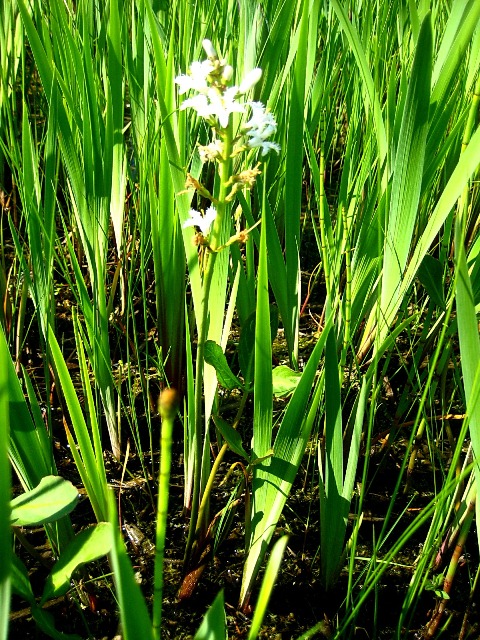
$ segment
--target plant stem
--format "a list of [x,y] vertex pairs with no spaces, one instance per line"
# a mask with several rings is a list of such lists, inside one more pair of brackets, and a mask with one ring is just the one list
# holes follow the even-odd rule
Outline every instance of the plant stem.
[[162,608],[164,579],[163,572],[163,565],[167,523],[170,473],[171,469],[171,456],[172,434],[177,405],[177,393],[172,389],[165,389],[160,397],[159,408],[162,419],[161,442],[161,455],[158,488],[156,535],[154,575],[154,593],[153,604],[152,627],[154,640],[160,640],[161,633]]
[[189,532],[185,552],[184,561],[185,569],[188,565],[197,530],[201,530],[203,524],[198,522],[202,469],[202,454],[204,437],[203,420],[203,397],[204,363],[205,344],[208,334],[209,299],[217,253],[222,243],[221,233],[227,206],[226,197],[228,189],[227,185],[230,175],[233,125],[231,124],[221,133],[224,145],[224,159],[219,165],[219,172],[220,180],[218,201],[216,205],[217,213],[210,236],[210,243],[206,253],[203,286],[201,320],[199,327],[199,331],[196,364],[195,391],[195,420],[194,453],[194,481]]
[[[213,484],[221,463],[228,449],[228,445],[226,441],[222,446],[216,457],[204,490],[198,513],[197,524],[195,532],[195,538],[198,539],[200,535],[202,522],[205,520],[204,516],[208,502],[209,497],[213,488]],[[236,430],[242,414],[249,394],[246,390],[243,394],[239,409],[238,409],[236,418],[232,426]]]

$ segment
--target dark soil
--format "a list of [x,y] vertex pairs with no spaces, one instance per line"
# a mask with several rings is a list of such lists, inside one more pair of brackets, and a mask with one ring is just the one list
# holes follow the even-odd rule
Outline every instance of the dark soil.
[[[323,620],[324,632],[311,637],[328,637],[328,630],[334,628],[338,616],[342,616],[348,576],[343,573],[332,592],[326,594],[321,586],[318,555],[319,535],[319,517],[318,494],[312,469],[302,468],[278,527],[278,535],[287,532],[290,538],[260,638],[292,640]],[[189,600],[178,602],[177,593],[182,577],[182,561],[185,545],[187,521],[182,512],[183,495],[181,459],[177,443],[176,466],[172,475],[169,524],[165,565],[164,638],[181,639],[193,638],[204,614],[220,589],[224,589],[229,638],[246,638],[251,620],[237,610],[243,560],[242,513],[237,514],[230,534],[206,569],[196,590]],[[67,596],[47,605],[59,630],[94,639],[112,639],[121,636],[109,565],[103,561],[88,566]],[[137,455],[132,455],[128,467],[133,479],[125,483],[120,494],[121,521],[128,550],[138,579],[148,600],[153,581],[153,561],[150,542],[154,539],[154,509],[152,503],[153,482],[144,481]],[[390,638],[395,636],[396,623],[415,560],[426,532],[422,529],[397,560],[398,564],[385,573],[376,591],[365,603],[351,638]],[[365,515],[358,546],[359,555],[369,556],[373,540],[378,537],[388,505],[391,491],[392,468],[397,471],[402,452],[393,450],[386,457],[378,455],[379,467],[375,469],[377,457],[373,456],[372,473],[373,480],[364,509]],[[40,556],[34,559],[18,542],[15,550],[28,566],[35,593],[40,596],[48,571],[39,560],[49,565],[51,557],[43,530],[24,531],[26,538]],[[457,576],[449,610],[451,634],[443,637],[458,637],[468,597],[469,573],[473,572],[478,558],[467,556]],[[37,630],[26,604],[14,596],[10,629],[10,638],[41,639],[48,637]],[[419,638],[435,604],[433,592],[425,592],[416,608],[416,617],[406,638]],[[404,527],[430,501],[430,495],[418,493],[416,498],[397,505],[395,512],[399,513],[410,503],[403,517]],[[71,514],[76,530],[95,522],[86,497]],[[59,473],[80,486],[67,451],[58,444]],[[106,454],[109,482],[119,491],[121,467]],[[467,627],[473,632],[480,625],[479,612],[472,607]],[[212,511],[224,504],[227,493],[223,487],[213,498]],[[361,575],[364,564],[359,558],[357,575]],[[415,480],[420,485],[424,479],[421,470]],[[476,549],[475,541],[472,535],[470,547]],[[146,467],[151,468],[151,460],[145,458]]]

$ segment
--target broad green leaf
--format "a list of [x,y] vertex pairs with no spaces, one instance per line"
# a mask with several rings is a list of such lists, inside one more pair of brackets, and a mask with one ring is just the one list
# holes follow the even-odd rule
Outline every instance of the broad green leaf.
[[226,617],[225,612],[223,590],[222,589],[217,595],[214,601],[206,613],[200,626],[194,637],[194,640],[227,640],[228,636],[227,634]]
[[[478,326],[478,320],[474,303],[472,287],[467,267],[464,240],[461,227],[461,216],[459,215],[456,224],[455,241],[456,297],[458,332],[460,347],[461,363],[469,423],[469,430],[475,463],[475,475],[477,486],[480,485],[480,341]],[[480,529],[479,525],[480,511],[477,499],[476,504],[477,528],[477,538],[480,546]]]
[[475,0],[456,0],[452,3],[452,7],[446,27],[443,33],[442,42],[439,49],[432,75],[433,90],[432,95],[432,105],[438,105],[445,101],[447,91],[455,77],[459,67],[463,63],[474,32],[478,27],[480,16],[480,4]]
[[298,334],[299,312],[300,282],[300,218],[302,202],[303,155],[304,155],[303,145],[299,143],[303,138],[303,134],[305,119],[305,94],[309,89],[311,77],[306,78],[308,45],[308,33],[309,21],[311,13],[308,9],[308,0],[303,0],[299,8],[298,43],[296,51],[295,62],[289,97],[290,106],[287,130],[287,143],[285,167],[286,174],[285,179],[285,234],[286,296],[288,303],[288,316],[282,318],[285,329],[285,335],[289,352],[290,361],[297,367],[298,353]]
[[[43,420],[40,419],[40,410],[34,396],[32,386],[27,373],[23,371],[27,390],[32,407],[28,407],[11,358],[2,359],[3,366],[7,372],[8,384],[10,435],[10,444],[9,453],[12,464],[25,490],[32,489],[40,483],[43,477],[56,474],[50,443]],[[46,530],[53,547],[56,553],[60,551],[73,535],[71,524],[67,517],[52,525],[47,523]],[[0,327],[0,349],[4,349],[8,352],[3,327]]]
[[[92,436],[87,426],[83,412],[66,363],[54,333],[51,326],[49,326],[49,349],[57,374],[59,383],[66,402],[77,443],[73,440],[69,430],[67,430],[67,435],[74,459],[98,521],[105,521],[107,512],[106,501],[107,485],[102,450],[99,444],[99,437],[98,430],[94,428]],[[87,368],[82,342],[77,340],[79,358],[81,370],[85,372]],[[91,388],[86,386],[87,402],[91,406]]]
[[[263,456],[271,448],[272,428],[273,397],[272,390],[272,344],[270,328],[270,315],[267,260],[267,231],[264,221],[264,216],[261,230],[259,263],[257,281],[257,296],[255,330],[254,392],[253,457],[257,458]],[[256,497],[254,489],[254,501]]]
[[249,457],[243,446],[240,434],[227,422],[219,416],[214,415],[213,419],[216,426],[232,451],[250,463]]
[[[9,356],[1,361],[8,373],[8,386],[10,433],[10,457],[23,486],[30,489],[34,487],[41,481],[42,477],[56,473],[51,453],[51,447],[43,423],[40,429],[33,421],[15,370],[11,357]],[[5,353],[8,353],[3,327],[0,330],[0,344]]]
[[285,365],[281,365],[274,368],[272,372],[273,394],[278,397],[284,397],[290,395],[296,388],[301,377],[301,373],[293,370],[289,367]]
[[375,87],[368,62],[358,32],[353,24],[348,17],[344,4],[339,0],[332,0],[332,6],[342,27],[355,58],[364,85],[367,98],[367,106],[372,110],[376,133],[379,153],[379,158],[380,168],[382,168],[387,154],[387,140],[384,122],[382,116],[381,106],[378,94],[375,90]]
[[111,527],[110,523],[103,522],[92,526],[84,530],[77,534],[62,553],[59,559],[55,564],[47,579],[42,597],[41,603],[45,603],[49,599],[63,595],[69,590],[73,572],[82,565],[97,559],[109,553],[111,548]]
[[321,543],[320,552],[322,581],[327,589],[331,587],[334,580],[336,571],[343,547],[344,521],[343,472],[344,468],[343,453],[343,435],[341,394],[337,353],[337,340],[332,330],[326,339],[325,354],[325,434],[325,459],[319,458],[320,474],[320,514],[321,522],[320,531]]
[[222,348],[214,340],[207,340],[205,344],[205,361],[215,369],[218,381],[221,386],[230,390],[243,388],[241,381],[234,375],[229,366]]
[[398,302],[392,310],[391,318],[398,310],[399,304],[410,287],[424,257],[437,236],[442,226],[471,177],[478,168],[480,161],[480,127],[477,127],[468,145],[461,155],[443,190],[423,232],[416,245],[401,284]]
[[254,367],[255,323],[255,311],[252,314],[248,316],[241,328],[240,337],[238,347],[238,358],[239,364],[245,383],[246,388],[249,388],[253,377]]
[[[239,363],[245,382],[245,386],[249,388],[253,377],[254,369],[255,337],[255,330],[256,314],[254,311],[245,321],[242,327],[238,347],[238,357]],[[273,342],[278,332],[279,318],[278,307],[274,304],[270,304],[270,323],[271,341]],[[267,232],[267,247],[269,241]]]
[[45,476],[37,487],[17,497],[11,501],[11,523],[16,526],[29,526],[48,523],[59,519],[72,511],[78,502],[78,492],[71,482],[57,476]]

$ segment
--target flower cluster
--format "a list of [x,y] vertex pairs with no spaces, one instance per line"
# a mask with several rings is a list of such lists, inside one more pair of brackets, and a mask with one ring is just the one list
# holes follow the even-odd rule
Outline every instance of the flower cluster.
[[[269,139],[277,132],[277,124],[273,116],[261,102],[245,100],[245,97],[261,78],[262,72],[259,68],[252,69],[238,85],[230,85],[235,71],[224,59],[220,59],[210,40],[204,40],[202,44],[207,56],[206,60],[192,63],[187,74],[176,77],[175,81],[179,88],[179,94],[194,93],[183,102],[180,109],[193,108],[199,116],[204,118],[213,129],[213,140],[208,144],[199,146],[199,153],[202,163],[216,161],[221,167],[221,187],[219,200],[215,199],[205,186],[190,174],[187,175],[186,190],[193,188],[201,198],[215,202],[217,208],[209,206],[204,213],[190,208],[189,217],[182,226],[197,228],[196,242],[203,244],[213,243],[214,251],[219,250],[215,239],[206,239],[201,236],[209,236],[213,222],[223,215],[227,204],[233,200],[239,190],[252,189],[260,172],[260,162],[256,167],[244,170],[232,175],[226,175],[225,170],[229,171],[229,160],[250,149],[258,149],[263,157],[271,150],[279,153],[280,146]],[[247,231],[236,233],[222,248],[234,241],[245,242],[248,236]],[[244,117],[235,135],[233,129],[233,120],[229,117],[236,112]]]
[[[268,112],[262,103],[250,101],[243,102],[238,99],[246,95],[260,80],[262,73],[261,69],[253,68],[239,85],[227,86],[233,75],[233,68],[224,60],[219,58],[210,40],[203,40],[203,46],[208,56],[207,60],[191,63],[188,74],[176,77],[175,81],[179,86],[180,96],[191,90],[197,93],[182,102],[181,109],[192,108],[212,126],[217,129],[224,130],[229,126],[230,113],[246,114],[250,110],[251,116],[241,129],[245,136],[244,144],[238,146],[237,153],[243,148],[259,148],[264,156],[271,150],[280,151],[280,145],[267,139],[276,132],[277,125],[272,114]],[[223,160],[223,145],[220,139],[205,146],[200,146],[199,151],[202,161]]]

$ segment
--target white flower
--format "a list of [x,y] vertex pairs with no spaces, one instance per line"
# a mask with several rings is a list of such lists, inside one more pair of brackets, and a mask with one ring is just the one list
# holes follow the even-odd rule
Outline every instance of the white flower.
[[277,128],[277,124],[272,114],[265,109],[264,105],[260,102],[254,102],[250,101],[248,104],[252,110],[252,115],[249,121],[244,126],[244,128],[256,133],[264,138],[268,137],[275,133]]
[[239,89],[239,93],[243,95],[249,91],[255,84],[257,84],[260,79],[263,71],[259,68],[254,68],[249,72],[241,83]]
[[198,115],[208,120],[215,116],[221,128],[227,128],[230,114],[234,112],[244,113],[245,105],[235,101],[238,94],[238,87],[234,86],[227,89],[222,93],[213,87],[209,88],[207,94],[201,93],[194,96],[184,101],[180,108],[183,109],[190,107],[197,111]]
[[248,138],[247,145],[250,148],[261,148],[261,154],[266,155],[271,149],[279,153],[280,147],[277,143],[267,140],[277,131],[277,124],[272,114],[266,110],[263,104],[259,102],[249,102],[248,104],[252,111],[252,115],[249,121],[244,125],[245,133]]
[[198,94],[184,101],[179,109],[183,110],[189,107],[193,108],[197,112],[199,116],[209,119],[212,114],[210,104],[206,95],[202,94]]
[[175,83],[179,85],[179,94],[181,95],[185,93],[189,90],[194,90],[200,93],[206,93],[208,89],[207,76],[213,71],[214,67],[210,60],[206,60],[201,62],[192,62],[188,75],[180,75],[175,78]]
[[208,95],[210,102],[211,115],[216,116],[221,128],[227,128],[230,114],[234,112],[243,113],[245,109],[245,105],[235,101],[238,94],[238,87],[232,86],[224,91],[223,94],[212,88],[208,93]]
[[270,150],[274,150],[277,154],[280,152],[281,148],[279,144],[268,140],[265,140],[259,137],[253,137],[248,140],[247,145],[250,148],[261,148],[261,155],[263,156],[267,154]]
[[188,220],[183,223],[183,228],[194,226],[198,227],[203,235],[208,235],[211,226],[217,215],[216,209],[212,206],[211,206],[206,210],[204,215],[194,209],[190,209],[189,213],[190,217]]

